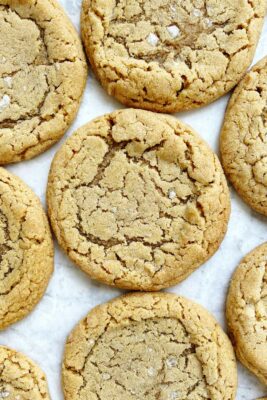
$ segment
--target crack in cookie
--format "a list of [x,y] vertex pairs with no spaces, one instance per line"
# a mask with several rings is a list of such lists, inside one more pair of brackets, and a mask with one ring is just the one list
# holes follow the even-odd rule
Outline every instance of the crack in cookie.
[[115,112],[97,119],[79,129],[61,148],[53,161],[49,177],[47,193],[49,215],[59,243],[77,265],[92,277],[108,284],[130,289],[155,290],[172,285],[184,279],[213,254],[217,249],[225,233],[229,216],[229,192],[218,159],[201,139],[188,127],[171,117],[156,115],[146,111],[129,109]]
[[67,340],[63,366],[63,385],[66,400],[79,400],[87,398],[98,399],[149,399],[172,400],[190,398],[217,400],[231,400],[235,398],[236,384],[236,367],[233,350],[229,340],[217,323],[204,309],[190,301],[173,295],[160,293],[156,294],[135,294],[127,295],[95,308],[74,329]]
[[239,82],[252,60],[265,15],[265,1],[228,0],[219,2],[215,0],[157,0],[124,0],[116,1],[84,0],[82,12],[82,35],[88,57],[95,72],[106,91],[128,106],[162,112],[172,112],[199,107],[211,102],[226,93]]
[[[26,3],[21,4],[2,0],[0,4],[0,143],[0,164],[15,162],[33,157],[52,145],[63,135],[76,114],[85,84],[87,71],[84,56],[78,36],[60,7],[54,1],[46,0],[38,0],[31,6]],[[76,80],[73,86],[74,76]]]
[[0,171],[0,206],[1,210],[0,215],[0,329],[2,329],[26,316],[32,310],[44,293],[53,270],[53,245],[48,222],[38,199],[28,187],[17,178],[8,172],[1,168]]

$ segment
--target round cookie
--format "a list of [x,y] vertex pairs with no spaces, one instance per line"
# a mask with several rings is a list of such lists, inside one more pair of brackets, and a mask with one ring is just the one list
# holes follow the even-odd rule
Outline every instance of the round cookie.
[[91,277],[110,285],[133,290],[157,290],[174,284],[184,279],[212,255],[217,249],[225,234],[230,210],[229,194],[225,178],[220,164],[216,156],[201,138],[187,126],[172,117],[141,110],[128,109],[118,111],[98,118],[81,128],[68,139],[55,156],[49,175],[47,195],[48,209],[53,229],[60,244],[74,262]]
[[263,383],[267,384],[267,243],[256,248],[243,259],[232,278],[227,300],[227,307],[226,311],[229,329],[236,351],[238,357],[242,363],[260,379]]
[[2,329],[26,316],[40,300],[44,293],[53,270],[53,244],[48,222],[39,200],[36,196],[21,180],[0,167],[0,329]]
[[175,112],[200,107],[213,101],[226,93],[239,82],[252,60],[261,29],[265,12],[265,0],[253,2],[246,0],[226,0],[222,1],[212,0],[130,0],[113,1],[115,0],[83,0],[81,21],[83,41],[92,66],[101,83],[108,93],[128,106],[161,112]]
[[222,131],[221,138],[221,151],[223,166],[225,171],[235,188],[243,199],[255,210],[267,216],[267,138],[266,134],[267,126],[267,57],[255,65],[240,83],[233,94],[228,106]]
[[23,354],[6,347],[0,345],[0,398],[10,400],[50,400],[46,378],[42,370],[31,360]]
[[128,399],[167,400],[190,399],[227,400],[235,398],[237,379],[236,364],[233,350],[229,340],[213,317],[202,307],[182,297],[164,293],[137,293],[124,296],[97,307],[90,312],[85,319],[78,324],[67,340],[63,365],[63,387],[66,400],[99,399],[103,400]]
[[0,0],[0,164],[4,164],[29,159],[44,151],[61,138],[76,115],[84,88],[87,75],[87,67],[80,40],[75,30],[62,9],[55,0]]

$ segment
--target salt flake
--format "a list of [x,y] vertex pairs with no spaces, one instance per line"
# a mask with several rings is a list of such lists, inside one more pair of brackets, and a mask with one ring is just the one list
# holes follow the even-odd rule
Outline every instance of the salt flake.
[[153,33],[150,33],[147,38],[147,42],[151,45],[154,46],[156,46],[159,40],[159,39],[157,35]]

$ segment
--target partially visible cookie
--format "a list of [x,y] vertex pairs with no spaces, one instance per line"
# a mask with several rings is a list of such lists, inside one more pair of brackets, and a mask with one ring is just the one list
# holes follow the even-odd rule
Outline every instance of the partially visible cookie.
[[221,166],[216,156],[202,139],[189,127],[172,117],[140,110],[128,109],[114,112],[96,119],[82,127],[65,142],[54,158],[49,175],[47,194],[48,209],[53,229],[60,244],[74,262],[91,277],[110,285],[135,290],[156,290],[173,285],[184,279],[209,258],[218,249],[227,228],[230,209],[229,193]]
[[241,362],[256,375],[263,383],[267,384],[267,243],[262,244],[246,256],[241,262],[232,279],[227,300],[227,307],[226,311],[229,329],[233,340],[237,355]]
[[229,340],[219,325],[205,309],[185,298],[165,293],[138,293],[124,296],[95,308],[74,329],[67,340],[63,365],[63,387],[66,400],[100,399],[105,400],[125,399],[129,400],[140,399],[155,400],[198,399],[223,400],[235,399],[237,380],[236,364],[233,350]]
[[267,129],[267,57],[255,65],[240,83],[233,94],[228,106],[221,135],[221,153],[224,170],[240,195],[249,205],[257,211],[267,216],[267,137],[266,133]]
[[49,225],[45,214],[38,198],[21,180],[2,168],[0,168],[0,329],[2,329],[26,316],[40,300],[44,293],[53,270],[53,245]]
[[31,360],[23,354],[6,347],[0,345],[0,398],[8,400],[50,400],[46,378],[42,370]]
[[80,40],[74,28],[62,9],[55,0],[23,0],[0,0],[0,164],[15,162],[31,158],[44,151],[61,138],[71,123],[77,112],[86,81],[87,73],[86,63]]
[[251,63],[261,30],[266,7],[265,0],[250,1],[230,0],[219,1],[215,0],[132,0],[108,1],[98,0],[83,0],[81,21],[83,41],[92,66],[100,81],[109,94],[128,106],[161,112],[173,112],[200,107],[213,101],[227,92],[238,83]]

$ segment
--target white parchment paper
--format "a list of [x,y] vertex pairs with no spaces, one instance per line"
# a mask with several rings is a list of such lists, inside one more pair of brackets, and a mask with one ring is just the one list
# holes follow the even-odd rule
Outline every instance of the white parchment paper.
[[[68,334],[74,326],[91,308],[120,294],[120,291],[91,281],[87,276],[78,270],[56,245],[55,262],[55,271],[44,298],[30,315],[22,321],[0,333],[0,343],[24,352],[38,363],[47,374],[52,400],[62,400],[63,396],[61,388],[61,363],[65,340]],[[218,252],[203,266],[182,283],[169,289],[168,291],[186,296],[198,302],[208,309],[225,328],[224,310],[226,293],[231,275],[242,257],[256,246],[267,240],[267,219],[254,212],[240,200],[236,193],[231,188],[232,208],[231,217],[227,234]],[[90,71],[86,90],[81,107],[76,120],[61,142],[48,151],[32,160],[6,167],[20,177],[35,191],[45,206],[45,196],[47,177],[51,161],[56,151],[66,138],[79,127],[95,117],[123,107],[120,103],[107,96]],[[225,96],[213,104],[193,112],[181,113],[175,116],[191,125],[207,142],[218,153],[219,134],[222,121],[229,96]],[[239,364],[239,385],[237,399],[253,400],[262,395],[267,395],[267,388],[261,385],[257,379]],[[81,0],[60,0],[75,26],[79,29],[79,21]],[[267,54],[267,17],[265,23],[253,64]]]

